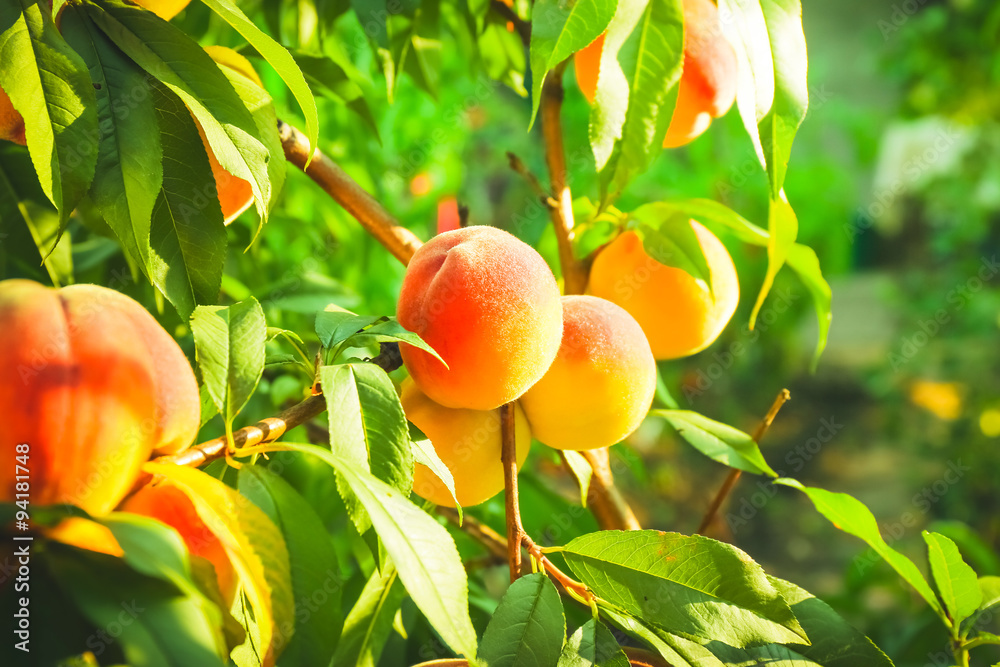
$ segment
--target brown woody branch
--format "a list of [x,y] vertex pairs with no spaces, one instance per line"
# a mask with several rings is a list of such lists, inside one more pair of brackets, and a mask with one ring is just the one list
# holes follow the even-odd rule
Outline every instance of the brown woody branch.
[[616,486],[610,466],[610,455],[608,447],[580,452],[590,465],[593,471],[588,502],[599,524],[603,529],[634,530],[641,530],[641,526],[633,511]]
[[[740,478],[743,471],[734,468],[730,471],[716,495],[697,530],[696,534],[703,534],[710,526],[725,500]],[[759,444],[762,438],[766,433],[783,404],[790,399],[790,392],[786,389],[782,389],[778,394],[768,412],[755,431],[752,436],[753,440]]]
[[531,29],[531,25],[516,14],[512,7],[500,0],[491,0],[491,10],[495,12],[512,24],[526,46],[530,44]]
[[401,262],[406,265],[414,253],[422,244],[418,237],[400,224],[390,213],[355,181],[335,162],[318,149],[314,149],[308,169],[305,165],[309,159],[309,145],[305,136],[294,127],[279,120],[278,125],[279,135],[287,160],[301,169],[351,215]]
[[564,94],[562,78],[567,62],[556,67],[547,77],[543,85],[540,112],[546,160],[550,174],[552,193],[557,205],[549,208],[558,244],[566,294],[582,294],[586,287],[587,277],[582,265],[575,257],[572,247],[574,220],[572,205],[572,195],[568,182],[561,118],[561,111]]

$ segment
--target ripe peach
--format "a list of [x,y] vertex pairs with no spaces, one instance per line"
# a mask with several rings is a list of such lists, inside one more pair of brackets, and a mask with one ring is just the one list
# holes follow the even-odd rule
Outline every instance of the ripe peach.
[[235,598],[238,586],[238,577],[226,551],[220,540],[202,521],[193,503],[183,490],[168,481],[145,486],[122,503],[119,510],[151,517],[175,529],[180,535],[191,554],[207,559],[214,567],[223,601],[229,606]]
[[[461,506],[470,506],[484,502],[504,489],[504,474],[501,459],[501,427],[498,409],[486,411],[448,408],[434,402],[418,388],[411,378],[407,378],[401,386],[401,401],[407,418],[428,437],[439,457],[453,475],[457,500]],[[454,504],[449,491],[432,471],[418,463],[415,467],[413,490],[416,494],[439,505],[449,506]],[[531,433],[523,411],[519,405],[515,404],[515,437],[518,467],[522,465],[527,456],[531,440]]]
[[[676,106],[663,143],[664,148],[679,147],[692,141],[708,128],[712,120],[725,114],[734,103],[737,86],[737,63],[735,51],[722,33],[718,10],[712,0],[683,0],[685,28],[684,65],[678,88]],[[574,56],[578,85],[588,101],[593,102],[596,94],[604,34]]]
[[563,337],[558,355],[546,374],[519,401],[527,416],[534,437],[548,446],[559,449],[585,450],[614,445],[634,431],[642,421],[651,405],[656,383],[656,365],[649,345],[641,327],[628,312],[607,300],[591,296],[563,296]]
[[0,467],[0,501],[13,502],[16,491],[14,457],[23,443],[31,478],[31,502],[37,505],[72,503],[96,515],[109,512],[135,483],[141,464],[153,453],[176,453],[192,443],[200,424],[199,391],[191,366],[176,342],[137,302],[119,292],[95,285],[77,285],[55,290],[25,279],[0,281],[0,392],[0,421],[4,426],[3,453],[13,464]]
[[725,247],[717,237],[695,220],[690,220],[706,258],[714,289],[714,298],[706,286],[681,269],[662,265],[647,254],[638,235],[632,231],[625,232],[600,251],[593,264],[587,292],[618,304],[632,315],[644,330],[655,359],[673,359],[691,355],[704,349],[718,337],[734,313],[739,300],[739,283],[733,262]]
[[151,11],[161,18],[168,21],[175,17],[178,14],[190,3],[190,0],[135,0],[135,3],[144,8]]
[[402,284],[397,311],[399,323],[420,335],[447,362],[447,367],[431,354],[407,344],[400,345],[403,361],[417,385],[431,399],[447,407],[489,411],[520,396],[543,375],[557,353],[562,331],[562,311],[558,285],[544,259],[532,248],[508,233],[492,227],[474,226],[446,232],[435,237],[417,251],[410,262]]
[[26,145],[24,121],[22,115],[16,110],[15,110],[9,97],[1,88],[0,91],[0,139],[11,141],[23,146]]

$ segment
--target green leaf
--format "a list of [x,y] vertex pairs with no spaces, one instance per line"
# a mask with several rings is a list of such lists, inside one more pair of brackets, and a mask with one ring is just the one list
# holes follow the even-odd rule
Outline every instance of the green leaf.
[[588,495],[593,473],[593,469],[589,462],[578,452],[571,450],[563,450],[560,454],[574,476],[580,489],[581,499],[581,506],[586,507]]
[[337,646],[343,622],[341,603],[344,580],[332,540],[322,521],[310,504],[285,480],[260,465],[242,467],[239,474],[239,491],[266,513],[283,534],[288,551],[292,590],[296,601],[296,617],[295,632],[281,656],[282,665],[328,665]]
[[227,250],[227,235],[210,165],[195,124],[187,110],[178,98],[158,83],[152,86],[163,152],[163,177],[152,213],[149,241],[151,252],[149,259],[150,279],[174,306],[183,319],[188,319],[198,305],[212,304],[218,300]]
[[979,608],[980,611],[985,611],[999,604],[1000,604],[1000,577],[996,576],[985,576],[979,578],[979,584],[983,598]]
[[573,633],[568,639],[558,662],[558,667],[630,667],[630,662],[612,634],[604,625],[595,619],[591,619]]
[[[5,146],[0,148],[0,227],[14,224],[17,219],[23,221],[38,251],[38,256],[33,261],[41,259],[54,285],[58,287],[73,283],[73,266],[72,241],[69,235],[61,235],[62,225],[57,211],[52,208],[40,187],[27,151],[19,147]],[[9,235],[0,233],[4,237]]]
[[798,489],[806,494],[818,511],[839,529],[863,540],[917,591],[949,628],[951,623],[941,606],[936,596],[915,564],[907,557],[891,548],[881,536],[876,520],[866,506],[858,500],[845,493],[836,493],[814,487],[806,487],[796,480],[782,477],[774,482]]
[[174,25],[159,18],[153,12],[116,0],[95,0],[96,4],[88,3],[81,5],[96,24],[135,62],[179,97],[200,123],[213,152],[221,165],[227,172],[250,183],[261,219],[266,220],[273,193],[268,172],[269,151],[262,143],[255,120],[229,81],[209,55],[196,42]]
[[754,327],[757,316],[778,272],[784,264],[790,249],[794,246],[798,230],[798,222],[794,211],[782,191],[776,199],[772,199],[769,204],[768,226],[769,234],[767,247],[768,263],[765,277],[750,317],[750,329]]
[[415,11],[412,19],[400,16],[389,19],[406,24],[403,30],[394,29],[393,41],[394,50],[397,54],[397,69],[409,73],[420,88],[436,99],[438,94],[441,64],[440,15],[440,2],[423,2]]
[[738,647],[770,642],[807,642],[806,635],[786,603],[759,566],[743,552],[729,545],[703,537],[653,531],[603,531],[576,538],[561,552],[571,570],[601,598],[644,621],[681,636],[716,639]]
[[237,31],[274,69],[288,87],[302,111],[306,126],[306,135],[312,148],[317,146],[319,134],[319,120],[315,100],[303,74],[290,53],[282,46],[253,23],[232,0],[202,0],[208,7]]
[[935,585],[945,608],[957,629],[961,623],[978,609],[983,600],[983,595],[975,571],[964,561],[958,548],[954,542],[943,535],[925,530],[922,535],[927,545],[929,564]]
[[428,468],[441,480],[450,493],[453,499],[461,521],[463,510],[457,499],[454,486],[454,479],[449,469],[440,458],[429,439],[423,438],[415,440],[411,439],[411,448],[415,462]]
[[331,304],[315,316],[315,330],[324,348],[333,348],[364,328],[384,318],[379,316],[364,316],[358,315]]
[[529,126],[533,125],[540,103],[543,84],[548,72],[557,65],[595,40],[608,26],[615,14],[618,0],[577,0],[573,3],[559,0],[537,0],[532,7],[530,52],[530,64],[532,76],[532,108]]
[[808,108],[807,56],[806,41],[803,33],[800,0],[759,0],[767,29],[774,68],[774,97],[770,110],[763,118],[759,118],[758,126],[770,184],[770,197],[773,202],[780,200],[793,140]]
[[[61,18],[61,29],[69,44],[83,57],[95,86],[100,133],[96,173],[90,192],[95,205],[127,251],[146,274],[150,276],[150,219],[163,177],[162,152],[153,95],[144,72],[120,51],[90,20],[78,6],[68,5]],[[190,309],[181,315],[190,315]]]
[[629,101],[621,136],[608,163],[600,172],[602,210],[612,203],[634,177],[645,171],[654,159],[661,154],[663,138],[670,121],[676,101],[676,85],[680,78],[683,60],[683,13],[680,0],[650,0],[637,26],[620,51],[619,57],[629,81]]
[[788,249],[786,260],[788,266],[794,270],[811,295],[816,313],[819,334],[812,362],[812,370],[815,371],[819,359],[827,344],[829,331],[832,320],[832,290],[822,274],[818,259],[814,250],[807,246],[797,243]]
[[711,459],[737,469],[756,474],[764,474],[777,478],[777,473],[767,464],[757,444],[750,435],[732,427],[710,419],[696,412],[683,410],[655,410],[650,414],[665,418],[684,440]]
[[623,612],[602,605],[599,612],[622,631],[644,642],[652,648],[673,667],[723,667],[722,663],[707,649],[697,644],[654,628]]
[[644,251],[662,265],[681,269],[706,286],[711,295],[713,291],[711,273],[700,242],[688,217],[673,210],[668,206],[655,202],[641,206],[629,215],[639,223],[636,230],[642,240]]
[[45,195],[55,205],[63,224],[85,193],[94,177],[98,154],[98,123],[95,91],[85,64],[78,53],[67,44],[54,25],[50,11],[34,0],[20,0],[0,3],[0,61],[6,65],[0,69],[0,86],[10,98],[12,105],[23,116],[28,150]]
[[406,419],[394,386],[386,373],[375,365],[366,362],[321,367],[319,374],[330,417],[329,426],[331,448],[335,454],[393,487],[407,496],[412,488],[413,460]]
[[350,109],[360,117],[377,138],[378,130],[376,121],[366,100],[362,89],[355,80],[353,66],[348,59],[336,60],[326,55],[320,56],[296,52],[292,54],[311,87],[317,94],[334,100]]
[[438,353],[425,342],[415,333],[407,330],[394,318],[386,318],[385,321],[378,322],[371,326],[349,337],[348,343],[355,346],[359,346],[377,343],[384,343],[391,342],[408,344],[430,353],[441,361],[445,363]]
[[262,375],[265,357],[266,326],[262,308],[255,298],[251,298],[227,307],[215,306],[199,306],[191,317],[190,322],[195,341],[198,365],[204,382],[215,404],[223,414],[227,423],[231,423],[253,393]]
[[615,14],[606,31],[601,52],[600,66],[595,98],[591,107],[588,132],[598,171],[602,171],[611,157],[616,142],[622,138],[622,129],[625,122],[630,97],[629,80],[617,58],[622,47],[639,22],[647,8],[648,0],[633,0],[619,3]]
[[[45,554],[50,570],[62,589],[73,599],[77,608],[98,628],[120,628],[120,633],[116,638],[129,664],[154,664],[166,667],[186,667],[191,665],[224,666],[225,646],[221,642],[219,611],[207,615],[203,597],[187,595],[173,583],[138,572],[121,559],[88,551],[51,544]],[[162,546],[172,551],[161,555],[166,558],[183,559],[184,555],[177,545],[163,542]]]
[[356,602],[344,622],[343,633],[333,660],[332,665],[353,665],[357,667],[375,667],[392,629],[394,617],[406,595],[406,590],[400,581],[395,566],[390,562],[380,570],[376,569],[368,580]]
[[476,655],[476,636],[468,611],[468,587],[466,573],[452,538],[445,528],[401,493],[363,470],[358,469],[353,463],[322,448],[312,445],[281,443],[280,447],[316,456],[335,469],[347,482],[366,510],[377,533],[389,556],[398,570],[400,578],[419,609],[450,648],[470,658]]
[[713,223],[724,227],[733,233],[742,241],[760,246],[766,246],[769,238],[769,233],[765,230],[752,223],[725,205],[714,200],[695,198],[669,198],[659,202],[660,205],[711,226]]
[[263,659],[274,654],[290,640],[295,628],[295,603],[290,575],[289,554],[282,534],[266,514],[248,499],[226,484],[203,471],[191,467],[147,462],[142,469],[151,475],[158,476],[184,493],[193,505],[200,519],[221,544],[237,575],[245,604],[243,610],[234,607],[233,613],[239,618],[241,610],[247,632],[246,643],[233,650],[233,658],[239,665],[248,660]]
[[521,577],[512,583],[502,598],[485,631],[480,646],[479,658],[491,667],[551,667],[559,661],[566,631],[566,624],[562,603],[558,592],[545,573],[537,573]]
[[862,633],[849,624],[826,603],[794,584],[774,577],[768,577],[775,587],[779,590],[812,641],[809,647],[796,646],[794,651],[824,667],[892,667],[893,663],[875,644]]

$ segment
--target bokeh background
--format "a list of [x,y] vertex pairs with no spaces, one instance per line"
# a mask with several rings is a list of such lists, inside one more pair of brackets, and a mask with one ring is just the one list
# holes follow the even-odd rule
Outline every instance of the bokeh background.
[[[804,0],[804,23],[809,49],[810,110],[794,146],[785,189],[799,216],[800,240],[814,247],[833,290],[833,322],[828,346],[814,373],[809,367],[818,329],[807,292],[787,269],[780,274],[755,331],[747,329],[748,316],[765,271],[765,251],[724,237],[741,277],[741,308],[718,342],[695,357],[660,365],[665,386],[677,404],[751,432],[783,386],[793,394],[762,443],[773,468],[810,484],[851,493],[871,507],[891,545],[923,563],[923,528],[950,535],[980,574],[1000,574],[1000,54],[1000,4],[989,0]],[[483,67],[507,86],[473,71],[470,45],[443,40],[436,100],[409,77],[401,78],[390,100],[360,26],[352,16],[340,20],[321,48],[335,50],[353,63],[367,105],[321,98],[322,146],[403,222],[425,238],[433,233],[440,200],[454,197],[469,207],[471,223],[503,226],[556,259],[547,213],[523,178],[508,169],[505,151],[512,151],[545,180],[539,127],[527,131],[530,107],[523,91],[524,53],[518,39],[500,28],[483,37],[501,46]],[[933,617],[890,569],[867,553],[862,543],[830,526],[800,495],[744,475],[708,534],[740,546],[772,572],[822,597],[874,639],[900,665],[943,665],[947,639]],[[269,324],[308,333],[315,313],[331,302],[367,314],[393,314],[403,269],[305,176],[291,169],[281,202],[257,242],[250,246],[258,222],[250,212],[232,226],[223,300],[256,296],[264,306]],[[727,471],[689,448],[664,424],[652,418],[628,442],[612,450],[617,479],[647,527],[693,532]],[[766,225],[766,182],[735,109],[687,148],[666,152],[621,198],[621,209],[672,196],[717,198],[756,223]],[[528,530],[541,542],[562,543],[597,526],[580,508],[578,491],[549,452],[535,451],[522,479],[522,500]],[[115,242],[95,232],[85,209],[70,224],[75,281],[105,283],[139,298],[194,352],[189,330],[135,273]],[[588,108],[569,74],[564,114],[573,194],[596,197],[598,186],[586,137]],[[351,535],[328,470],[275,457],[338,534]],[[275,366],[240,419],[250,423],[304,396],[309,378]],[[394,634],[381,664],[402,664],[436,656],[431,635],[408,604],[400,620],[410,639]],[[46,279],[25,231],[6,224],[0,256],[0,275]],[[473,604],[484,619],[504,585],[506,570],[459,536],[472,568],[486,575],[472,590]],[[233,39],[196,3],[179,18],[181,25],[208,45]],[[286,43],[316,46],[315,25],[289,8],[283,17]],[[371,559],[355,534],[337,544],[358,571],[349,585],[359,587]],[[261,71],[283,118],[296,122],[297,114],[272,71]],[[473,514],[501,528],[502,500],[475,509]],[[973,653],[974,664],[993,664],[999,657]],[[210,421],[203,434],[214,437],[222,427]]]

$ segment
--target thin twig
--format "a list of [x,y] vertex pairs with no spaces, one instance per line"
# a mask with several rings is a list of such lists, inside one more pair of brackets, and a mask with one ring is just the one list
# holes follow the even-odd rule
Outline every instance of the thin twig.
[[579,261],[575,258],[572,247],[574,220],[572,206],[572,195],[568,182],[561,118],[561,110],[564,93],[562,79],[566,61],[551,71],[543,84],[540,111],[546,160],[550,174],[553,197],[558,205],[549,209],[558,244],[566,294],[582,294],[586,287],[587,277]]
[[305,136],[291,125],[279,120],[278,125],[279,135],[287,160],[301,169],[350,214],[400,261],[405,265],[422,243],[415,234],[403,226],[377,201],[356,182],[334,161],[317,149],[313,152],[312,159],[307,169],[305,164],[309,158],[309,144]]
[[502,447],[501,456],[504,472],[506,509],[507,551],[511,581],[515,581],[521,574],[521,541],[525,537],[520,516],[517,479],[518,474],[515,429],[515,407],[513,402],[500,406],[501,436]]
[[588,504],[601,527],[606,530],[641,530],[641,526],[633,511],[614,484],[613,474],[610,467],[610,457],[608,448],[602,448],[580,452],[590,465],[593,471],[588,498]]
[[517,155],[512,152],[508,151],[507,156],[510,168],[524,178],[532,188],[539,196],[542,203],[551,209],[556,208],[559,204],[545,188],[534,173],[529,169]]
[[[697,529],[696,534],[703,534],[711,524],[728,495],[741,476],[741,470],[735,468],[730,471]],[[777,396],[767,414],[758,426],[752,436],[753,440],[758,444],[769,428],[778,412],[786,401],[790,399],[790,392],[786,389],[782,389]]]
[[526,46],[530,43],[531,29],[531,25],[516,14],[511,6],[509,6],[500,0],[491,0],[491,9],[512,24],[517,31],[523,42]]

